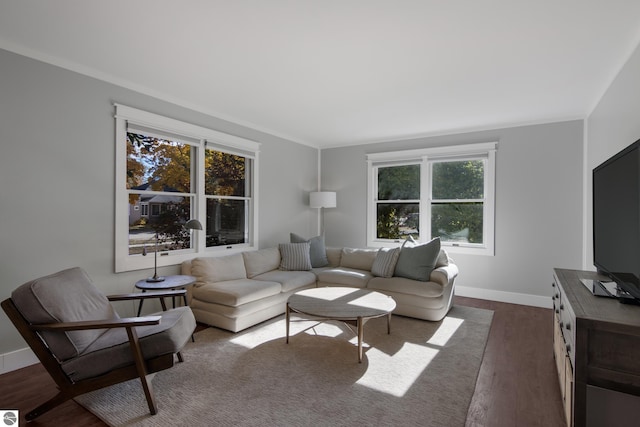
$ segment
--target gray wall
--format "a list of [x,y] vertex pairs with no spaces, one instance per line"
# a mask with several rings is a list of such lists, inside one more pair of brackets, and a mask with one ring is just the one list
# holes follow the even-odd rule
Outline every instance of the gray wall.
[[553,267],[580,268],[582,253],[582,191],[583,121],[564,122],[401,141],[322,150],[322,189],[337,191],[337,208],[326,210],[326,244],[334,246],[366,246],[366,210],[367,176],[366,154],[370,153],[446,145],[497,141],[495,256],[451,254],[461,270],[456,284],[461,287],[458,293],[483,298],[548,306],[551,293],[550,283]]
[[640,138],[640,46],[638,46],[605,93],[594,110],[587,119],[587,141],[585,175],[585,205],[584,209],[586,217],[584,235],[585,254],[584,265],[586,269],[594,269],[593,262],[592,233],[592,169],[611,156]]
[[[260,229],[259,247],[268,247],[287,240],[289,231],[311,236],[317,230],[317,211],[308,207],[307,193],[317,187],[317,150],[246,128],[120,87],[5,51],[0,50],[1,77],[0,82],[0,179],[1,185],[0,220],[0,299],[6,299],[13,289],[26,281],[73,266],[83,266],[101,290],[108,294],[132,291],[136,281],[149,275],[149,271],[137,271],[114,274],[114,123],[112,102],[116,102],[261,142],[259,225]],[[2,311],[0,317],[0,355],[26,346]],[[125,316],[133,313],[133,304],[128,303],[117,308]],[[162,274],[173,274],[179,271],[177,265],[160,269]]]

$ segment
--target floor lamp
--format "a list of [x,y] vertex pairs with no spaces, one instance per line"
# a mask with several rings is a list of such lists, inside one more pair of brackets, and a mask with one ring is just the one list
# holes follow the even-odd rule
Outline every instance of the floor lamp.
[[324,233],[324,213],[322,212],[322,208],[334,208],[337,206],[336,199],[336,192],[321,191],[317,192],[310,192],[310,207],[320,209],[321,221],[321,235],[325,234]]

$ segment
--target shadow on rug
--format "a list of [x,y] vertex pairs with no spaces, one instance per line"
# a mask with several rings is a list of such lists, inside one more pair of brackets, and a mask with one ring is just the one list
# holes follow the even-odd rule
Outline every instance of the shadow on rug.
[[381,425],[464,426],[482,359],[493,315],[491,311],[455,305],[443,321],[431,322],[396,316],[391,317],[391,335],[386,334],[386,318],[372,319],[364,328],[365,353],[362,363],[358,363],[356,337],[351,327],[336,321],[323,322],[303,321],[292,322],[290,343],[285,344],[285,320],[281,316],[236,334],[214,328],[209,328],[196,333],[196,343],[189,342],[183,351],[185,362],[154,375],[152,382],[159,410],[158,415],[150,416],[139,380],[133,380],[77,397],[76,401],[110,425],[162,426],[173,425],[208,426],[295,426],[312,425],[316,426]]

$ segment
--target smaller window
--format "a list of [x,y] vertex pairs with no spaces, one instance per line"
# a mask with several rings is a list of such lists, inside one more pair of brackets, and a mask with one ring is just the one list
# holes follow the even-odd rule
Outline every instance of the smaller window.
[[442,246],[456,253],[494,254],[494,223],[495,159],[496,143],[485,143],[371,154],[367,156],[369,175],[367,226],[367,245],[377,247],[398,245],[409,237],[424,242],[439,236]]

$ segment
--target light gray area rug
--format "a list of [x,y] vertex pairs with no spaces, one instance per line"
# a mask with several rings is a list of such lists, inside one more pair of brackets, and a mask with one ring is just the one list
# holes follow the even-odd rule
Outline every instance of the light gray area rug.
[[364,327],[365,354],[362,363],[358,363],[356,337],[351,327],[335,321],[321,323],[309,321],[293,322],[289,345],[285,343],[285,320],[282,316],[236,334],[212,328],[197,332],[195,343],[189,342],[184,350],[185,362],[154,375],[152,383],[160,412],[154,416],[149,415],[139,380],[133,380],[78,397],[76,401],[112,426],[342,426],[409,425],[432,426],[464,426],[494,312],[456,305],[442,322],[430,322],[396,316],[391,320],[391,335],[387,335],[386,318],[372,319]]

